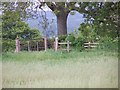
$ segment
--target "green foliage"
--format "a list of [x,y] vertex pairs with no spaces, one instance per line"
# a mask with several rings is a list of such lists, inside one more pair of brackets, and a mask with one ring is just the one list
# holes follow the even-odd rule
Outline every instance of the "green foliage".
[[25,30],[23,33],[23,35],[21,35],[21,39],[29,40],[34,39],[38,39],[42,37],[38,29],[31,29],[29,30]]
[[120,2],[113,2],[115,3],[111,2],[104,2],[106,3],[100,2],[102,3],[97,4],[99,3],[89,3],[87,12],[83,12],[85,13],[85,18],[87,18],[87,21],[92,21],[92,25],[93,23],[96,27],[97,31],[100,36],[105,37],[107,36],[112,38],[116,38],[120,33],[118,32],[118,28],[120,28],[119,22],[120,22],[119,18],[118,20],[119,14],[118,15],[120,7]]
[[32,16],[29,14],[31,12],[26,12],[28,7],[33,4],[31,3],[33,2],[1,2],[2,7],[1,7],[3,11],[4,12],[11,11],[15,12],[16,11],[20,13],[21,14],[19,14],[21,19],[24,19]]
[[78,30],[81,32],[84,37],[86,43],[87,42],[93,42],[97,40],[95,39],[99,37],[98,36],[94,25],[86,24],[82,23],[84,24],[81,24]]
[[65,42],[70,41],[71,43],[72,48],[77,50],[80,51],[84,49],[83,45],[85,44],[83,44],[85,39],[84,38],[82,35],[83,34],[79,31],[77,32],[71,33],[67,35],[60,35],[58,38],[60,43],[61,42]]
[[17,12],[13,12],[8,10],[9,11],[4,11],[2,18],[3,22],[2,23],[2,41],[3,51],[8,51],[12,50],[11,51],[15,50],[15,41],[14,41],[18,35],[19,39],[24,40],[22,39],[26,40],[40,38],[41,36],[39,30],[35,29],[30,29],[28,25],[29,24],[24,23],[26,22],[21,21],[19,12],[15,11]]
[[78,31],[76,32],[75,30],[74,37],[75,35],[75,40],[73,41],[73,45],[75,48],[76,49],[81,51],[84,50],[84,46],[85,38],[81,32],[82,31]]
[[101,49],[109,51],[111,50],[112,51],[118,51],[118,38],[114,39],[113,39],[110,37],[101,37],[100,42],[99,40],[100,46],[99,44],[99,49]]
[[80,51],[84,49],[83,45],[85,44],[83,44],[85,41],[85,39],[80,31],[76,31],[67,35],[63,35],[65,36],[61,35],[59,38],[59,40],[62,41],[70,41],[71,42],[71,46],[74,47],[72,48]]
[[[46,3],[51,10],[54,11],[57,16],[62,15],[66,15],[72,10],[76,10],[84,14],[84,16],[86,19],[86,20],[85,24],[81,24],[77,33],[71,34],[67,36],[68,35],[62,35],[58,37],[59,39],[59,41],[67,41],[67,40],[71,41],[73,46],[77,48],[81,47],[82,49],[84,41],[85,42],[92,42],[100,40],[100,43],[105,43],[103,44],[103,48],[107,48],[109,49],[116,46],[114,46],[112,45],[113,41],[118,37],[119,33],[118,29],[120,26],[118,23],[119,23],[119,21],[118,16],[119,18],[118,12],[120,2],[104,2],[106,3],[100,2],[93,2],[77,3],[81,6],[79,7],[75,7],[76,2],[71,2],[67,3],[63,2],[55,2],[55,4],[51,2],[46,2]],[[15,39],[18,34],[20,38],[25,39],[32,39],[38,37],[37,32],[38,31],[30,30],[27,24],[26,26],[25,23],[20,20],[20,16],[19,12],[12,12],[8,9],[8,10],[3,12],[5,13],[3,16],[3,39]],[[24,4],[20,2],[17,8],[22,6]],[[7,7],[13,4],[6,4]],[[40,6],[43,6],[43,3],[42,5]],[[24,8],[23,12],[25,10]],[[113,44],[116,45],[118,44]],[[108,12],[109,10],[109,14]],[[44,4],[45,5],[45,2]],[[109,39],[110,38],[112,39]],[[110,46],[111,45],[113,46]]]
[[73,47],[77,50],[81,51],[84,50],[84,40],[80,37],[78,37],[78,39],[77,37],[73,43]]
[[3,18],[2,31],[2,38],[5,39],[10,39],[15,40],[17,36],[18,35],[20,39],[32,39],[38,37],[40,37],[40,32],[36,29],[30,30],[30,29],[26,23],[20,20],[20,17],[19,12],[6,11],[3,15],[2,20]]
[[[93,83],[89,85],[91,86],[98,87],[99,82],[99,80],[102,82],[99,86],[103,87],[105,86],[103,85],[108,85],[104,87],[107,87],[111,88],[113,87],[117,87],[118,83],[117,81],[118,79],[118,57],[117,52],[113,52],[95,51],[85,52],[87,51],[80,52],[72,50],[72,51],[68,53],[62,52],[54,52],[53,50],[49,50],[46,52],[30,52],[10,53],[6,53],[2,54],[2,62],[1,60],[2,65],[2,69],[4,73],[2,81],[3,81],[2,86],[4,88],[6,88],[9,84],[9,87],[16,87],[14,88],[21,87],[28,87],[26,88],[34,87],[39,88],[44,86],[44,88],[48,88],[48,86],[52,88],[53,87],[63,87],[63,88],[67,87],[72,88],[76,87],[81,88],[81,87],[86,88],[90,88],[88,84],[85,83],[91,82]],[[98,73],[100,75],[97,77]],[[51,81],[51,80],[55,80],[56,81]],[[101,81],[100,79],[101,77],[102,79]],[[92,79],[89,78],[93,77],[92,78]],[[94,83],[93,81],[94,78]]]
[[[79,43],[81,42],[81,46],[82,44],[83,46],[84,42],[99,42],[100,46],[99,44],[99,49],[106,50],[112,50],[117,51],[118,49],[118,37],[115,38],[114,36],[114,38],[112,37],[113,35],[112,36],[107,33],[103,31],[98,31],[99,29],[95,24],[91,24],[91,25],[87,23],[86,24],[84,23],[82,24],[81,24],[78,30],[79,30],[77,34],[76,33],[76,37],[78,37],[78,39],[76,43],[74,44],[77,45],[77,43],[79,47],[80,45]],[[101,30],[104,28],[100,28]],[[105,35],[100,35],[103,34]],[[82,40],[80,41],[78,40]]]
[[58,36],[59,42],[64,42],[66,39],[67,35],[60,35]]
[[75,37],[73,33],[69,34],[68,34],[65,40],[68,41],[72,42],[75,41]]
[[2,52],[11,52],[9,51],[14,52],[15,50],[15,40],[2,40]]
[[[110,52],[102,50],[96,50],[92,51],[92,50],[88,52],[86,51],[80,52],[76,50],[72,50],[72,51],[68,53],[69,52],[57,51],[59,52],[54,52],[54,50],[47,50],[47,52],[31,52],[33,53],[29,52],[24,52],[16,53],[6,52],[2,54],[3,56],[3,61],[19,61],[24,63],[27,62],[27,63],[33,61],[51,61],[49,62],[54,61],[52,62],[60,60],[58,61],[64,61],[62,62],[67,61],[68,61],[72,60],[70,61],[76,60],[78,61],[79,59],[83,61],[89,62],[93,61],[93,60],[97,60],[102,57],[105,56],[111,57],[113,56],[117,57],[117,53],[119,52]],[[91,61],[90,60],[89,58],[92,58]]]
[[[84,51],[84,43],[87,42],[97,42],[99,43],[99,47],[96,49],[99,49],[106,50],[111,51],[109,50],[114,51],[112,50],[117,51],[118,49],[118,37],[114,38],[109,35],[107,34],[109,33],[105,33],[105,35],[100,35],[100,33],[98,33],[98,30],[95,24],[83,23],[82,23],[79,28],[78,31],[76,29],[73,33],[66,35],[60,36],[59,39],[61,41],[69,41],[73,43],[71,45],[74,49],[82,51],[83,49]],[[105,32],[100,32],[103,33]]]

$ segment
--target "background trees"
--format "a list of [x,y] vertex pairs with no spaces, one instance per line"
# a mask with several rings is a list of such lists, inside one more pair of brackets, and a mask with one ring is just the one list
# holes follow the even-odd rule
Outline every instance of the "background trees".
[[19,11],[22,18],[26,18],[30,17],[35,18],[39,17],[39,14],[37,12],[38,9],[42,9],[42,7],[47,5],[55,14],[57,17],[57,21],[58,35],[66,35],[67,33],[67,19],[68,15],[71,11],[75,10],[82,13],[85,9],[86,6],[87,8],[88,3],[83,3],[79,2],[81,3],[71,2],[43,2],[39,1],[35,3],[38,3],[36,4],[33,2],[19,2],[13,3],[15,2],[9,3],[3,3],[3,5],[5,8],[5,10],[10,10],[14,11],[15,10]]
[[[20,21],[27,18],[35,18],[39,17],[39,15],[37,11],[39,9],[43,9],[43,6],[47,6],[46,5],[54,12],[57,17],[57,21],[58,33],[59,36],[62,35],[66,35],[67,33],[67,17],[70,12],[74,10],[75,10],[83,14],[85,21],[84,23],[80,25],[79,30],[75,33],[78,33],[78,37],[74,36],[77,34],[72,34],[68,36],[62,37],[62,39],[67,40],[66,37],[68,38],[69,37],[73,39],[74,39],[75,43],[79,42],[94,41],[98,38],[102,40],[100,41],[107,41],[108,38],[110,42],[116,40],[116,42],[120,34],[119,30],[118,30],[120,27],[119,22],[120,24],[120,17],[118,13],[119,13],[120,6],[120,2],[40,2],[39,0],[38,4],[34,4],[33,2],[16,2],[3,3],[4,11],[5,14],[3,16],[3,38],[6,39],[15,39],[18,34],[21,38],[28,39],[29,39],[37,37],[37,35],[40,36],[36,33],[39,32],[35,30],[34,33],[24,22]],[[10,33],[9,34],[9,35],[6,34]],[[61,37],[59,37],[60,40]],[[11,12],[11,17],[10,15]],[[73,23],[75,23],[74,21]],[[72,39],[71,41],[73,41]]]
[[100,2],[98,3],[90,3],[88,7],[87,8],[87,12],[85,12],[85,18],[87,18],[87,22],[88,21],[92,22],[92,26],[93,25],[96,27],[97,33],[98,34],[103,37],[107,36],[113,38],[119,37],[117,36],[120,35],[120,33],[118,29],[120,28],[119,21],[120,23],[120,18],[119,20],[120,16],[119,17],[120,10],[119,12],[120,6],[120,2]]
[[7,40],[8,39],[15,40],[17,36],[17,35],[22,39],[31,39],[36,38],[40,36],[40,32],[37,30],[36,29],[32,30],[30,29],[26,23],[20,20],[20,17],[19,12],[6,11],[6,13],[5,11],[2,17],[3,22],[2,23],[2,38]]
[[45,3],[41,2],[41,6],[47,5],[55,14],[57,18],[57,25],[58,31],[58,35],[66,35],[67,33],[67,18],[69,13],[74,10],[78,11],[82,13],[85,9],[83,8],[87,7],[87,4],[89,3],[83,3],[69,2],[43,2]]
[[[74,10],[75,10],[83,14],[87,21],[88,21],[93,24],[95,24],[99,34],[100,32],[103,36],[107,35],[105,34],[111,35],[111,33],[114,33],[112,37],[116,37],[118,34],[119,33],[117,29],[120,27],[118,24],[118,22],[120,22],[119,18],[120,18],[118,14],[119,13],[118,9],[120,8],[120,2],[44,2],[38,1],[36,5],[34,2],[11,2],[3,3],[4,10],[13,10],[11,11],[18,10],[16,11],[20,12],[20,17],[21,15],[22,19],[30,17],[35,18],[39,17],[38,12],[37,14],[38,9],[43,9],[43,6],[47,6],[46,5],[54,12],[57,17],[57,23],[58,31],[58,35],[66,35],[67,33],[67,17],[70,12]],[[107,32],[105,33],[107,34],[103,33],[101,32]]]
[[15,44],[15,40],[17,36],[21,39],[27,40],[40,38],[41,36],[39,30],[35,29],[31,29],[27,26],[29,25],[25,23],[26,22],[21,21],[19,12],[18,11],[14,12],[9,10],[8,11],[4,11],[3,15],[2,16],[2,21],[3,19],[2,26],[2,41],[3,51],[5,51],[14,50]]

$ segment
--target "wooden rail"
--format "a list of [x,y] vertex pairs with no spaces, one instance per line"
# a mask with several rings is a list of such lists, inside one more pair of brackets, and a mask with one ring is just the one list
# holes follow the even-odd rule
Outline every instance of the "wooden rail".
[[[62,50],[65,50],[69,52],[70,50],[70,46],[71,42],[67,41],[68,42],[58,42],[58,36],[57,38],[56,36],[55,41],[50,41],[46,38],[45,38],[41,40],[37,40],[36,42],[36,39],[33,43],[32,41],[34,40],[26,41],[28,42],[25,41],[24,43],[20,42],[20,41],[17,37],[16,42],[16,50],[14,51],[19,52],[21,50],[34,51],[36,51],[45,50],[46,52],[47,48],[54,48],[55,52],[56,51],[60,48],[57,47],[61,46],[60,47],[63,45],[66,47],[62,48]],[[90,42],[86,42],[88,43],[84,43],[84,48],[89,49],[89,48],[93,48],[98,47],[96,46],[100,43]]]
[[87,48],[93,48],[98,47],[96,46],[100,43],[95,43],[87,42],[89,43],[84,43],[84,47]]
[[45,50],[46,52],[47,48],[53,48],[53,41],[50,40],[46,38],[34,40],[31,40],[27,41],[29,40],[25,41],[19,40],[17,37],[16,42],[16,47],[15,52],[26,51],[36,51]]
[[70,49],[70,44],[72,43],[68,41],[66,42],[60,42],[57,44],[62,45],[67,45],[67,47],[61,50],[67,50],[69,53]]

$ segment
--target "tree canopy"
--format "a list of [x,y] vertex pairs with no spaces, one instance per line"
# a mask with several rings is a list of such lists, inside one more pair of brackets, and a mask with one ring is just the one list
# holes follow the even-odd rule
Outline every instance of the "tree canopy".
[[87,11],[86,13],[85,11],[85,18],[87,18],[87,21],[91,21],[94,26],[96,27],[97,31],[97,33],[101,36],[106,36],[106,35],[111,37],[113,38],[118,37],[118,36],[120,33],[118,29],[120,28],[119,22],[120,24],[120,18],[119,20],[120,16],[119,17],[120,10],[119,12],[120,6],[120,2],[102,2],[97,4],[91,3],[91,6],[88,6]]
[[26,22],[21,21],[19,12],[7,11],[5,11],[2,17],[3,22],[2,23],[2,38],[7,40],[8,39],[16,40],[14,39],[18,36],[22,39],[33,39],[39,37],[40,37],[40,32],[36,29],[31,30],[28,25],[29,24],[24,23]]
[[34,2],[16,2],[16,7],[14,2],[10,3],[3,3],[3,6],[6,7],[4,10],[16,10],[20,12],[20,16],[24,18],[31,17],[35,18],[39,17],[38,13],[37,12],[38,9],[43,9],[42,7],[46,5],[55,13],[57,17],[57,21],[58,35],[66,35],[67,33],[67,17],[70,12],[74,10],[75,10],[83,14],[86,19],[86,21],[91,23],[95,25],[98,31],[98,33],[107,32],[104,34],[109,34],[114,33],[113,37],[116,37],[119,33],[118,28],[120,27],[118,23],[120,22],[119,18],[120,18],[118,14],[119,12],[120,6],[120,2],[42,2],[39,0],[38,1],[36,5]]

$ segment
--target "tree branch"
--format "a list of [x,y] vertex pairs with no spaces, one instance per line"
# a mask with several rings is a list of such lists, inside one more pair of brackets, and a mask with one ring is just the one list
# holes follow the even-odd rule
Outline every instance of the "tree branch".
[[56,6],[54,3],[50,2],[46,2],[47,6],[53,11],[55,10]]

